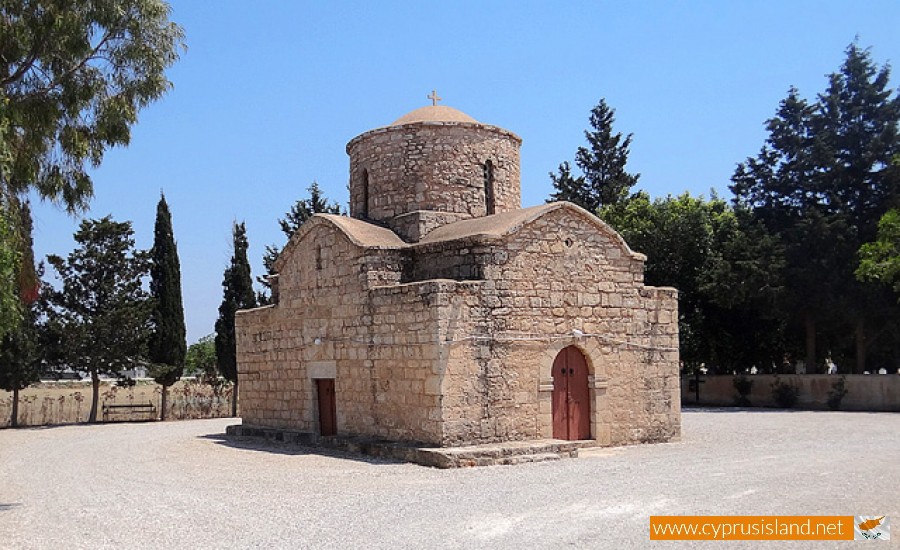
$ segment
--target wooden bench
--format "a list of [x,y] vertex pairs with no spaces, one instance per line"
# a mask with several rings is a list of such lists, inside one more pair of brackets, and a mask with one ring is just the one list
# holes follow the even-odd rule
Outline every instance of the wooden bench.
[[[118,421],[133,420],[135,415],[149,415],[138,419],[141,420],[156,420],[156,407],[150,402],[142,404],[117,404],[103,405],[103,418],[104,422],[113,421]],[[127,418],[117,418],[121,415],[127,415]]]

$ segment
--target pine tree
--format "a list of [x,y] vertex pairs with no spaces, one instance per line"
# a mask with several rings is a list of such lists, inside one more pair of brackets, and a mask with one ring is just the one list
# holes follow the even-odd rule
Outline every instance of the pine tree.
[[316,213],[337,214],[341,214],[341,207],[336,203],[331,202],[324,196],[318,183],[314,180],[307,190],[310,198],[296,201],[289,212],[285,214],[285,218],[277,220],[282,231],[288,239],[310,218]]
[[[308,190],[309,198],[296,201],[284,218],[278,219],[279,225],[288,241],[298,229],[310,218],[316,213],[335,214],[339,215],[343,213],[342,209],[338,203],[327,200],[317,182],[313,181]],[[276,244],[266,246],[263,258],[263,264],[267,275],[256,278],[264,287],[269,288],[268,276],[274,274],[274,264],[281,250]],[[269,298],[264,294],[259,294],[259,303],[266,303]]]
[[183,372],[186,352],[186,334],[182,296],[180,266],[176,244],[173,234],[171,215],[165,198],[162,194],[158,204],[154,233],[154,244],[151,250],[150,287],[154,307],[151,317],[153,329],[149,344],[149,356],[155,381],[162,386],[161,420],[165,420],[168,388],[180,378]]
[[98,220],[84,220],[74,236],[78,246],[66,259],[53,255],[47,257],[62,283],[62,289],[47,289],[47,327],[58,343],[54,350],[44,350],[45,355],[52,356],[58,366],[87,371],[91,376],[93,398],[88,422],[96,422],[101,374],[121,376],[122,372],[146,361],[152,303],[143,287],[143,278],[148,274],[149,262],[146,251],[134,250],[133,230],[130,222],[115,222],[108,216]]
[[783,305],[802,325],[805,336],[807,372],[816,372],[818,332],[833,330],[833,339],[844,339],[844,334],[854,333],[858,372],[864,368],[869,344],[873,339],[866,329],[896,315],[889,300],[885,300],[882,288],[858,283],[854,277],[860,245],[875,238],[879,218],[900,199],[900,177],[890,161],[900,150],[900,100],[889,87],[889,66],[879,67],[872,61],[870,52],[854,43],[846,49],[846,58],[839,71],[830,75],[828,88],[810,105],[792,88],[767,126],[769,136],[759,155],[740,164],[732,179],[737,203],[751,210],[755,218],[765,224],[768,231],[782,240],[785,257],[785,278],[787,290]]
[[580,146],[576,153],[575,163],[584,176],[572,177],[569,164],[565,162],[559,166],[559,175],[550,174],[556,192],[550,195],[553,201],[569,201],[595,213],[603,206],[614,205],[627,197],[629,190],[638,182],[639,174],[631,174],[625,171],[633,134],[612,133],[615,120],[614,112],[603,99],[592,109],[590,119],[591,131],[584,131],[588,147]]
[[218,368],[222,375],[234,384],[234,390],[232,404],[232,416],[237,416],[238,383],[236,349],[235,315],[238,310],[256,307],[256,296],[253,289],[250,266],[247,257],[248,244],[245,224],[234,222],[233,227],[233,254],[230,265],[225,270],[223,281],[223,300],[219,308],[219,316],[215,325],[216,332],[215,347]]

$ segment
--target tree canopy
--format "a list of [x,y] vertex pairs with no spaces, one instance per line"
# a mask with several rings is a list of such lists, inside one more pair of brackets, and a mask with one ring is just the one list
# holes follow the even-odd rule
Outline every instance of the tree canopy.
[[48,329],[59,339],[53,354],[57,366],[89,372],[93,385],[93,398],[89,421],[96,422],[100,375],[121,376],[122,372],[146,361],[147,343],[151,328],[149,316],[152,303],[142,285],[149,268],[148,253],[135,249],[131,222],[116,222],[108,216],[98,220],[83,220],[74,236],[77,247],[67,258],[51,255],[47,259],[61,281],[61,288],[49,288],[46,292]]
[[41,356],[39,352],[37,317],[36,306],[33,304],[26,308],[20,320],[19,325],[0,338],[0,389],[13,393],[11,417],[11,426],[15,428],[18,424],[18,411],[19,391],[40,380],[41,362]]
[[[298,199],[283,218],[278,219],[279,225],[288,241],[298,229],[310,218],[316,213],[335,214],[343,214],[340,204],[328,200],[315,180],[308,188],[309,197],[305,199]],[[267,274],[257,279],[264,287],[269,288],[267,276],[274,274],[274,265],[282,248],[274,244],[266,246],[263,258],[263,264]],[[266,302],[270,299],[261,293],[259,297],[261,302]]]
[[875,241],[863,245],[860,250],[860,265],[856,273],[861,280],[877,281],[886,284],[893,285],[894,290],[900,295],[900,210],[895,209],[887,212],[879,221],[877,237]]
[[171,86],[164,71],[176,61],[183,46],[183,30],[168,20],[170,7],[161,0],[97,0],[87,3],[46,0],[2,0],[0,5],[0,119],[9,127],[1,144],[0,157],[6,157],[6,168],[0,176],[4,188],[19,196],[32,188],[41,196],[74,211],[84,207],[92,194],[92,183],[86,165],[99,166],[106,148],[129,143],[131,126],[136,123],[139,111],[164,94]]
[[621,203],[601,209],[600,216],[621,234],[630,247],[647,255],[644,283],[656,286],[673,286],[679,290],[679,323],[681,360],[691,369],[707,363],[729,371],[755,365],[770,365],[781,350],[772,335],[779,328],[773,316],[765,314],[778,290],[773,275],[773,265],[777,265],[775,245],[748,225],[749,221],[716,196],[708,200],[687,194],[653,200],[644,192],[639,192]]
[[186,351],[186,332],[182,297],[180,265],[177,248],[173,233],[171,214],[163,194],[158,202],[154,234],[154,243],[150,253],[150,291],[154,306],[151,315],[152,331],[149,342],[149,359],[152,364],[152,371],[156,382],[163,386],[161,413],[161,419],[165,421],[167,388],[176,382],[183,373]]
[[900,174],[891,161],[900,150],[900,100],[889,86],[890,68],[876,66],[869,51],[853,43],[847,48],[845,60],[838,71],[829,76],[828,87],[813,103],[803,99],[795,88],[791,88],[772,119],[767,122],[768,137],[760,153],[737,166],[732,184],[736,204],[746,209],[780,242],[784,250],[784,279],[787,291],[782,295],[781,306],[804,331],[807,371],[813,371],[823,355],[816,342],[819,332],[855,333],[856,370],[864,369],[868,347],[881,332],[872,333],[868,328],[882,324],[881,319],[895,315],[886,309],[882,294],[875,286],[860,284],[855,277],[860,246],[875,239],[877,220],[900,199]]
[[[566,161],[551,176],[555,189],[552,199],[572,201],[593,211],[620,232],[632,248],[647,255],[645,282],[652,285],[671,285],[679,289],[681,358],[689,369],[704,365],[724,371],[739,371],[752,367],[793,371],[795,360],[805,357],[807,372],[814,372],[828,353],[848,372],[893,365],[900,356],[900,306],[890,293],[891,284],[899,291],[897,255],[900,194],[900,98],[889,85],[890,68],[874,62],[870,51],[854,43],[847,47],[842,65],[828,77],[826,90],[811,99],[792,86],[766,125],[767,137],[759,153],[740,163],[732,176],[732,204],[714,196],[709,200],[688,195],[652,200],[644,191],[627,196],[629,186],[637,182],[623,170],[631,137],[612,133],[612,111],[602,102],[593,110],[587,145],[579,148],[574,168]],[[592,185],[593,180],[617,182],[607,185]],[[623,177],[601,180],[617,172]]]
[[189,375],[204,375],[217,374],[215,344],[215,334],[210,334],[200,338],[197,342],[188,346],[185,361],[185,373]]
[[613,133],[614,115],[615,111],[606,104],[605,99],[601,99],[598,105],[592,109],[590,117],[591,130],[585,130],[585,136],[588,146],[580,146],[577,150],[574,162],[584,175],[574,176],[569,162],[564,162],[559,166],[557,174],[550,174],[555,191],[551,196],[551,200],[572,202],[592,212],[596,212],[602,206],[614,205],[627,197],[630,189],[637,183],[640,174],[631,174],[625,171],[632,139],[632,134]]
[[256,296],[253,290],[250,266],[247,257],[248,244],[245,225],[235,222],[232,227],[233,245],[233,253],[230,264],[225,270],[222,284],[223,288],[223,300],[219,308],[219,315],[215,325],[215,348],[218,368],[223,377],[234,383],[235,387],[232,408],[232,415],[237,416],[237,386],[238,382],[237,371],[235,322],[235,315],[238,310],[256,307]]
[[21,259],[20,247],[18,241],[18,233],[12,220],[13,214],[10,213],[11,206],[0,198],[0,339],[9,332],[15,330],[21,319],[21,305],[18,294],[17,275]]

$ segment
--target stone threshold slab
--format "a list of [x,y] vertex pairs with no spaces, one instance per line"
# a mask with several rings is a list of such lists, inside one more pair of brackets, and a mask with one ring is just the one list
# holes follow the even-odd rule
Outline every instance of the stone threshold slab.
[[496,443],[457,447],[424,447],[413,444],[355,436],[331,436],[325,437],[306,432],[258,427],[237,424],[226,427],[226,435],[230,437],[262,439],[275,442],[308,447],[315,447],[402,461],[443,469],[452,468],[516,464],[573,458],[577,458],[579,449],[597,447],[597,442],[592,440],[572,441],[549,439]]

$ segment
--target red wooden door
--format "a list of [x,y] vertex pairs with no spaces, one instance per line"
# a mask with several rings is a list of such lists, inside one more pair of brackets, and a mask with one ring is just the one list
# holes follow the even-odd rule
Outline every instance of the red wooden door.
[[319,410],[320,436],[329,436],[336,435],[336,411],[335,388],[335,379],[316,379]]
[[588,371],[586,361],[582,353],[575,346],[570,346],[560,351],[554,361],[552,372],[554,383],[552,398],[553,437],[557,439],[576,440],[590,438],[590,394],[588,386]]

